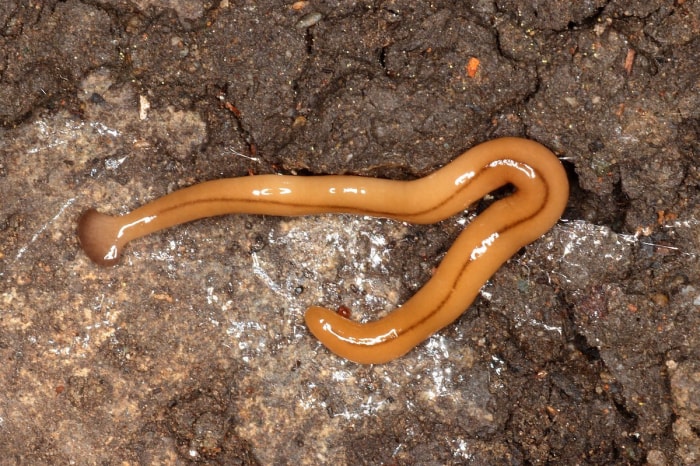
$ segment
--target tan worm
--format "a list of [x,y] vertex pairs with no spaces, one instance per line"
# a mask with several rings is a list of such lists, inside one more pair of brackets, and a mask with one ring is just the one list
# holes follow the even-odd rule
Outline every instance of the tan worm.
[[173,192],[123,216],[113,217],[88,209],[79,220],[78,233],[81,245],[90,259],[101,265],[112,265],[117,262],[124,246],[131,240],[168,227],[206,217],[235,213],[293,216],[326,213],[348,213],[377,216],[415,223],[434,223],[460,212],[485,195],[507,184],[514,186],[514,193],[493,203],[467,226],[451,247],[429,281],[408,301],[385,317],[366,323],[354,322],[327,308],[311,307],[306,311],[305,320],[312,333],[327,347],[339,356],[360,363],[383,363],[403,355],[437,331],[456,320],[472,303],[482,286],[500,266],[522,247],[534,241],[551,228],[561,216],[568,200],[568,183],[565,171],[554,154],[536,142],[518,138],[502,138],[483,143],[467,151],[442,168],[425,177],[410,181],[398,181],[352,176],[317,176],[311,177],[268,175],[240,177],[206,182]]

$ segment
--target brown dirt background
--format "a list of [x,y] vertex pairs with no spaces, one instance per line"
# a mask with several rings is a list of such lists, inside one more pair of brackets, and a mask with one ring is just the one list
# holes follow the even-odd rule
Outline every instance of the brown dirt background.
[[[4,464],[552,464],[700,464],[700,171],[700,67],[700,1],[392,1],[6,0],[0,3],[0,462]],[[303,309],[312,304],[351,306],[354,319],[372,318],[392,310],[420,287],[461,229],[466,215],[427,227],[352,216],[288,218],[233,216],[187,224],[132,243],[119,267],[100,270],[81,253],[75,234],[76,218],[88,206],[119,214],[175,189],[201,181],[250,173],[353,174],[401,179],[424,176],[478,142],[505,135],[527,136],[549,146],[565,163],[573,185],[568,209],[557,227],[503,266],[462,318],[401,359],[385,365],[360,367],[329,354],[303,327]],[[481,60],[477,74],[469,77],[465,67],[472,56]]]

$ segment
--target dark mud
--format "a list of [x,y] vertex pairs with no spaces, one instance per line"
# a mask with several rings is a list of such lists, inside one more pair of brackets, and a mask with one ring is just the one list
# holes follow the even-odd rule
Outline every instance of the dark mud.
[[[6,464],[514,464],[698,464],[700,460],[700,171],[700,72],[700,2],[694,1],[358,1],[258,2],[179,0],[10,1],[0,4],[0,375],[0,451]],[[75,234],[76,219],[89,206],[117,214],[178,188],[201,181],[250,173],[353,174],[401,179],[424,176],[478,142],[505,135],[528,136],[556,151],[569,171],[573,190],[564,218],[549,234],[525,249],[496,274],[464,317],[400,360],[382,366],[357,366],[329,354],[305,329],[302,315],[307,305],[350,306],[355,319],[369,319],[393,309],[420,288],[462,227],[463,217],[423,227],[375,219],[335,216],[288,219],[237,215],[185,225],[134,242],[117,268],[99,269],[81,253]],[[467,65],[478,58],[476,73]]]

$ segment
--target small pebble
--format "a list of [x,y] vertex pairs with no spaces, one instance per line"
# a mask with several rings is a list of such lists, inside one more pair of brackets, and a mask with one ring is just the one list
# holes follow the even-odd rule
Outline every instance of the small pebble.
[[665,455],[659,450],[650,450],[647,455],[647,464],[651,466],[665,466],[667,463]]
[[656,305],[660,307],[666,306],[668,304],[669,300],[668,296],[662,293],[656,293],[651,296],[651,298],[652,302]]
[[321,13],[317,12],[313,12],[305,15],[296,23],[296,28],[301,29],[305,29],[310,27],[314,25],[319,22],[322,18]]

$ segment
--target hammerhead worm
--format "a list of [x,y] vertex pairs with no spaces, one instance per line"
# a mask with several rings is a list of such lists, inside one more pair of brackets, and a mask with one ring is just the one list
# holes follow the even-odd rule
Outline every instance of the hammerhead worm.
[[116,264],[125,245],[130,241],[165,228],[206,217],[237,213],[294,216],[328,213],[346,213],[375,216],[422,224],[438,222],[464,210],[472,203],[502,186],[511,185],[516,189],[512,194],[494,202],[472,221],[458,237],[428,282],[403,305],[386,316],[367,323],[355,322],[329,309],[313,306],[306,311],[305,320],[311,332],[330,350],[340,356],[359,363],[384,363],[403,355],[437,331],[453,322],[470,306],[482,286],[500,266],[522,247],[536,240],[558,221],[568,201],[568,183],[565,171],[555,155],[539,143],[521,138],[500,138],[477,145],[430,175],[409,182],[353,176],[310,176],[258,175],[209,181],[179,190],[151,202],[123,216],[109,216],[92,209],[85,212],[79,220],[78,233],[82,247],[91,260],[104,266]]

